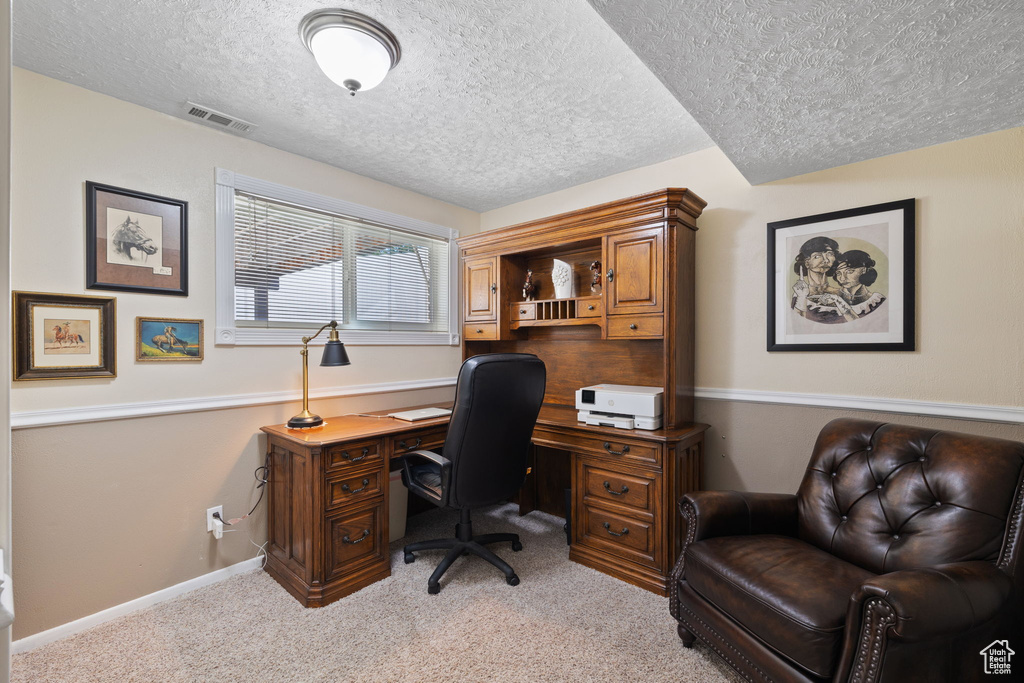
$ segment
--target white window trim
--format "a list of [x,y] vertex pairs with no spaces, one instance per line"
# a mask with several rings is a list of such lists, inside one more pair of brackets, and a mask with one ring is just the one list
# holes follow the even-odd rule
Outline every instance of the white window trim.
[[327,212],[342,214],[404,229],[413,232],[449,240],[449,307],[447,332],[426,332],[363,330],[339,330],[342,341],[349,345],[458,345],[460,341],[458,326],[458,255],[456,239],[459,235],[457,230],[412,218],[242,175],[229,170],[216,168],[216,231],[216,324],[215,345],[292,346],[302,337],[300,328],[262,328],[236,327],[234,315],[234,268],[235,190],[247,192]]

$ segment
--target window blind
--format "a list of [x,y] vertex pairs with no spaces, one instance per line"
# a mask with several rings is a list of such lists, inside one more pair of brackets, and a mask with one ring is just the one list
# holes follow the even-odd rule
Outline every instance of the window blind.
[[318,326],[329,320],[337,320],[340,327],[352,329],[444,332],[448,330],[448,244],[446,240],[360,219],[299,206],[235,190],[234,270],[234,315],[237,326],[290,327]]

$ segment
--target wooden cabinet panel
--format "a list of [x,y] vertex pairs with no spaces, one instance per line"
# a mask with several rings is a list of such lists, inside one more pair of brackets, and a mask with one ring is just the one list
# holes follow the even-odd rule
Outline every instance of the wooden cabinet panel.
[[498,300],[497,285],[498,280],[497,257],[487,257],[465,261],[464,268],[465,303],[464,316],[464,321],[497,321],[497,304]]
[[588,299],[580,300],[577,304],[577,316],[585,318],[595,317],[599,317],[602,315],[603,307],[602,301],[599,297],[595,299]]
[[344,473],[328,477],[326,483],[326,505],[328,509],[332,509],[371,498],[382,494],[381,479],[380,468],[353,475]]
[[608,314],[641,313],[655,313],[664,311],[664,275],[665,245],[664,228],[638,229],[610,235],[605,238],[606,273],[612,272],[605,285]]
[[498,327],[497,323],[487,323],[476,322],[472,323],[468,323],[463,326],[463,337],[466,341],[481,340],[496,340],[499,338],[498,333]]
[[651,566],[657,566],[657,531],[655,522],[648,520],[642,520],[623,514],[616,513],[583,504],[580,511],[578,530],[574,537],[578,542],[632,561]]
[[664,333],[664,315],[621,315],[608,318],[607,334],[608,338],[661,338]]
[[367,442],[350,443],[327,447],[325,453],[326,467],[328,471],[365,465],[380,462],[383,458],[380,441],[365,441]]
[[447,432],[447,425],[439,427],[433,427],[407,433],[390,439],[391,449],[390,447],[391,458],[401,457],[405,453],[417,450],[427,450],[439,452],[443,446]]
[[583,490],[582,501],[584,505],[612,506],[625,508],[631,513],[651,520],[656,509],[657,475],[641,470],[625,470],[609,467],[600,461],[578,456],[578,484]]
[[326,580],[330,581],[345,575],[354,573],[370,564],[387,561],[387,544],[383,542],[385,532],[381,517],[382,504],[378,502],[364,508],[348,509],[327,517],[325,521],[325,556]]
[[531,302],[514,302],[510,304],[510,316],[511,320],[534,320],[536,317],[536,305]]
[[539,444],[565,448],[578,452],[602,455],[607,461],[661,467],[661,448],[659,444],[632,439],[626,440],[616,435],[609,435],[605,437],[593,437],[581,435],[550,432],[542,427],[534,429],[533,442]]

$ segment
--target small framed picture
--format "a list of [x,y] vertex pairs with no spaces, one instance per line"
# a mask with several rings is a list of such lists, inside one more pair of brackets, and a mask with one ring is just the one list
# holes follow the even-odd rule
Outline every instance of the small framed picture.
[[182,361],[203,361],[204,353],[203,320],[136,317],[136,360],[143,362]]
[[911,199],[768,223],[768,264],[767,351],[913,351],[915,347],[915,207]]
[[111,297],[81,296],[17,291],[13,293],[14,380],[27,380],[93,378],[112,378],[116,376],[115,342],[116,300]]
[[87,181],[86,185],[87,273],[87,288],[131,292],[188,296],[187,223],[188,203],[183,201]]

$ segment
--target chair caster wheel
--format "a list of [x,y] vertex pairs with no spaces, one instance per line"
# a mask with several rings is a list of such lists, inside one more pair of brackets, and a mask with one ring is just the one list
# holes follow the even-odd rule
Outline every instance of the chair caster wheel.
[[507,584],[511,586],[515,586],[520,583],[520,579],[516,574],[512,574],[512,575],[506,578]]
[[415,557],[413,553],[409,552],[404,552],[404,564],[410,564],[415,561]]
[[439,583],[428,583],[428,594],[438,594],[440,591],[440,587]]
[[514,552],[518,552],[522,550],[523,547],[520,541],[514,541],[511,547]]

